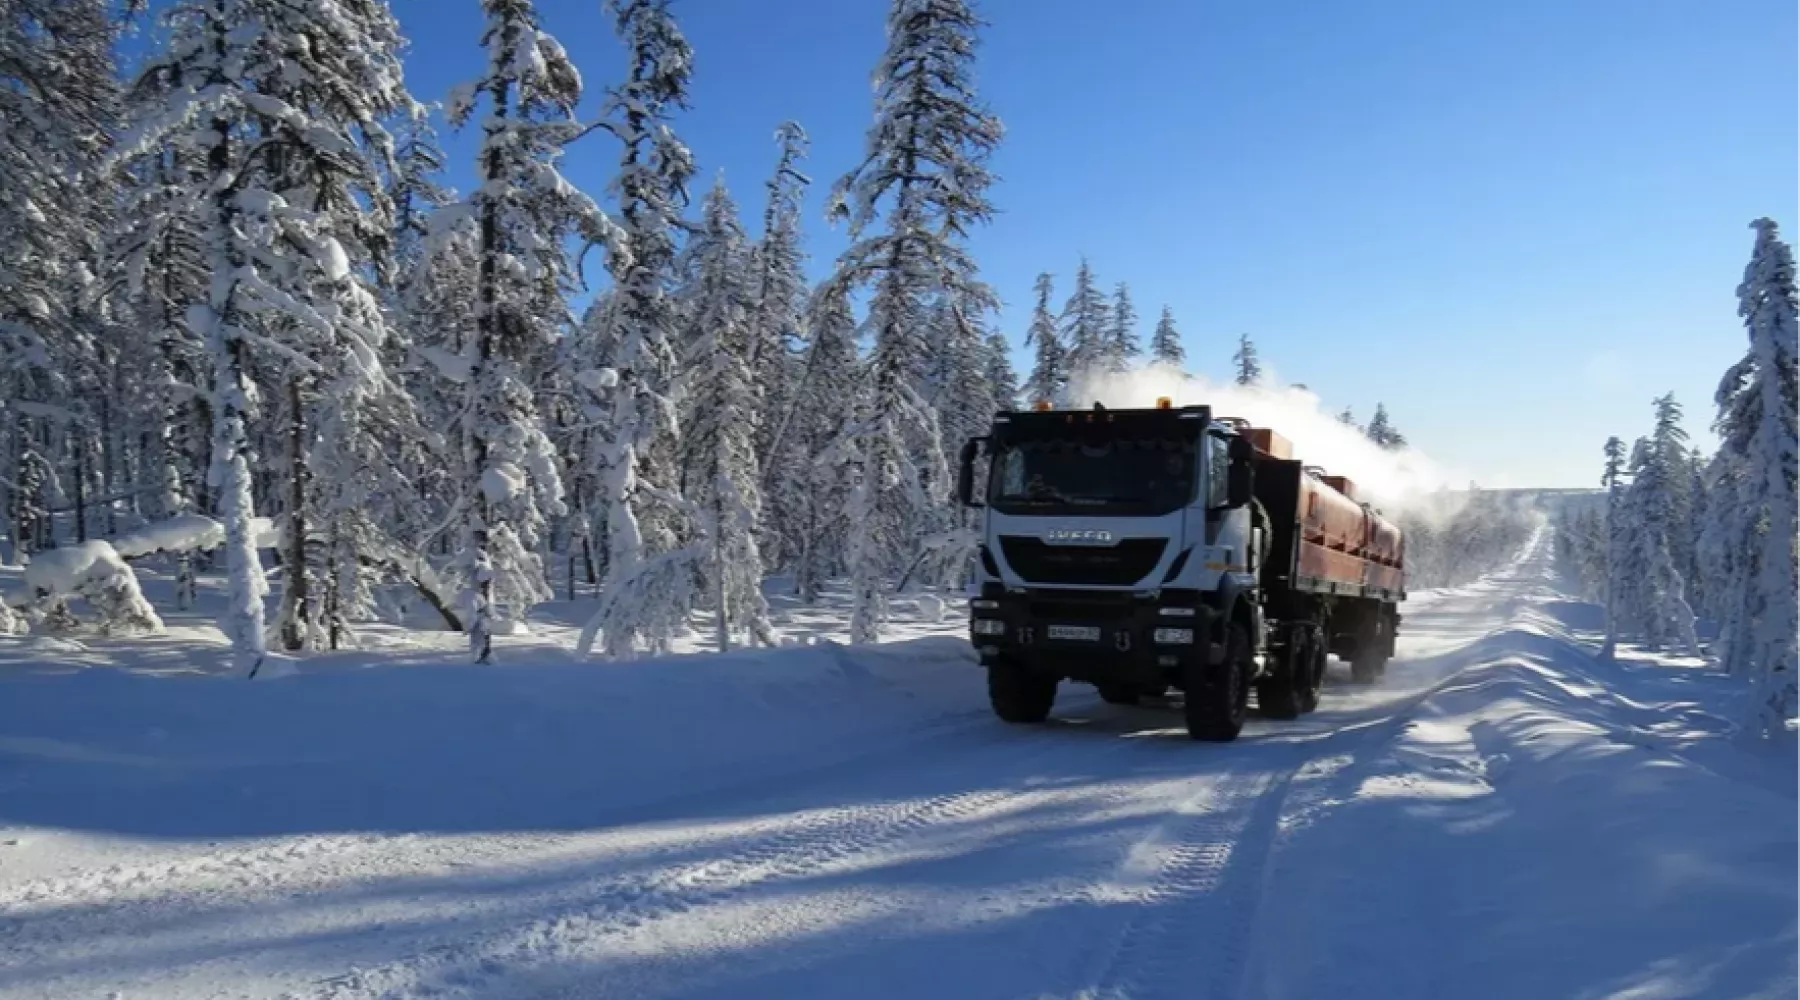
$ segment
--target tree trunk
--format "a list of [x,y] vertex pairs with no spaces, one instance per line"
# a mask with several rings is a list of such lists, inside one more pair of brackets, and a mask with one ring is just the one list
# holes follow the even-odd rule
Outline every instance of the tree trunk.
[[[468,631],[471,653],[476,663],[487,663],[491,660],[494,601],[492,558],[489,543],[494,512],[483,487],[489,448],[482,423],[491,400],[479,398],[499,340],[498,293],[498,258],[502,252],[497,206],[490,197],[482,201],[479,228],[478,296],[480,303],[476,331],[477,361],[468,383],[472,396],[465,425],[465,457],[470,478],[471,501],[466,539],[470,586]],[[498,78],[492,88],[495,121],[508,117],[511,81]],[[483,167],[484,181],[496,181],[501,168],[499,149],[490,149]],[[511,47],[518,25],[509,22],[505,27],[503,44]]]
[[87,476],[87,435],[78,424],[72,431],[74,468],[73,473],[73,501],[76,537],[77,542],[88,541],[86,512],[87,508],[86,480]]
[[309,597],[309,578],[306,557],[307,523],[305,517],[307,475],[305,423],[300,377],[296,375],[289,378],[288,395],[290,427],[289,509],[287,519],[287,545],[284,560],[281,632],[283,647],[290,652],[307,648],[308,636],[306,605]]
[[114,497],[115,464],[119,457],[110,401],[112,390],[117,390],[117,366],[113,366],[113,373],[111,377],[113,384],[107,392],[103,392],[99,401],[100,441],[101,451],[99,476],[103,495],[108,498],[104,506],[105,530],[109,537],[117,534],[116,502],[110,498]]

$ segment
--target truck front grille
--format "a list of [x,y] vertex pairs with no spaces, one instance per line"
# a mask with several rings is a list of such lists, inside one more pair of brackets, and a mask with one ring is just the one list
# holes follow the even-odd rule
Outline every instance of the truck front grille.
[[1152,572],[1160,560],[1167,545],[1167,539],[1153,538],[1125,539],[1110,547],[1049,545],[1040,539],[1022,536],[1002,536],[999,540],[1003,558],[1027,582],[1077,585],[1128,586],[1138,583]]

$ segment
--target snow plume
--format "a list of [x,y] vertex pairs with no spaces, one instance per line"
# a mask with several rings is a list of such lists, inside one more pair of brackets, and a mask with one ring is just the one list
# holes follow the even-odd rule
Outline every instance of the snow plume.
[[1442,506],[1425,502],[1429,494],[1468,481],[1413,448],[1388,449],[1375,444],[1356,427],[1342,423],[1311,390],[1262,382],[1248,385],[1218,383],[1167,365],[1154,363],[1116,374],[1085,372],[1070,382],[1069,398],[1075,406],[1150,407],[1161,397],[1169,397],[1175,405],[1208,404],[1215,416],[1244,418],[1254,426],[1271,428],[1293,443],[1295,457],[1308,465],[1324,467],[1330,474],[1347,476],[1357,485],[1360,497],[1391,513]]

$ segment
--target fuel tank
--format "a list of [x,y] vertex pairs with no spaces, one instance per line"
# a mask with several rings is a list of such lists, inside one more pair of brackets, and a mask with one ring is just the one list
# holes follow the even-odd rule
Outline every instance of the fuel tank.
[[[1303,542],[1388,567],[1400,568],[1404,559],[1403,538],[1400,529],[1360,500],[1356,484],[1346,477],[1326,474],[1321,470],[1307,468],[1300,477],[1297,512]],[[1247,433],[1258,453],[1282,460],[1292,454],[1291,445],[1278,434],[1263,428],[1252,428]],[[1328,562],[1341,569],[1326,574],[1331,577],[1346,577],[1338,582],[1359,582],[1366,577],[1360,566],[1353,571],[1351,562],[1334,559]]]

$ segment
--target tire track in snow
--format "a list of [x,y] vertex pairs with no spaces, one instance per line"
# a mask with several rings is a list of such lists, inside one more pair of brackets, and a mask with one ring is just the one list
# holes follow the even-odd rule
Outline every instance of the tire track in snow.
[[476,992],[543,963],[579,955],[652,922],[737,896],[765,885],[805,875],[853,856],[879,850],[924,829],[967,820],[1019,794],[1010,789],[983,789],[926,798],[851,807],[836,807],[785,815],[766,832],[754,834],[727,853],[698,862],[602,879],[583,890],[593,902],[439,946],[379,967],[356,969],[320,983],[317,1000],[401,1000],[412,997],[438,997]]
[[1123,866],[1127,871],[1152,869],[1148,884],[1128,894],[1132,912],[1072,995],[1089,1000],[1233,998],[1248,957],[1249,933],[1282,804],[1295,771],[1287,768],[1233,781],[1215,776],[1177,808],[1176,815],[1139,843]]
[[[559,983],[530,981],[567,960],[591,959],[610,947],[625,948],[629,936],[666,919],[791,880],[821,873],[851,859],[897,849],[910,839],[949,827],[1079,800],[1094,810],[1143,793],[1143,785],[1129,782],[1040,787],[1018,785],[1018,780],[1047,760],[1062,768],[1072,761],[1106,772],[1112,759],[1141,759],[1141,748],[1121,740],[1071,744],[1057,735],[998,729],[996,739],[935,747],[929,767],[912,760],[903,771],[927,783],[937,773],[965,785],[971,767],[987,777],[989,787],[854,806],[811,809],[765,817],[731,847],[713,858],[593,881],[579,893],[592,902],[552,909],[537,918],[481,930],[382,965],[359,968],[318,982],[317,1000],[407,1000],[418,997],[515,996],[559,988]],[[880,782],[865,772],[861,782]]]
[[[405,877],[492,865],[554,861],[592,839],[595,831],[610,828],[604,819],[588,829],[540,833],[437,834],[413,831],[334,835],[308,835],[266,839],[251,846],[180,855],[155,862],[113,865],[92,871],[36,878],[0,888],[0,939],[15,947],[29,940],[52,941],[73,934],[110,929],[133,916],[134,907],[155,911],[139,915],[145,924],[218,906],[222,898],[242,907],[262,896],[318,893],[368,876]],[[747,774],[716,787],[655,796],[606,819],[625,826],[646,812],[678,819],[683,806],[812,787],[874,762],[916,753],[919,744],[980,730],[972,711],[933,720],[894,740],[845,753],[842,757]]]
[[189,882],[227,890],[251,887],[278,869],[304,863],[323,855],[340,857],[405,837],[397,834],[370,834],[366,835],[289,837],[241,849],[228,849],[140,864],[116,864],[101,869],[72,875],[42,877],[0,889],[0,917],[27,915],[14,910],[36,903],[77,904],[104,902],[130,897],[160,895]]

